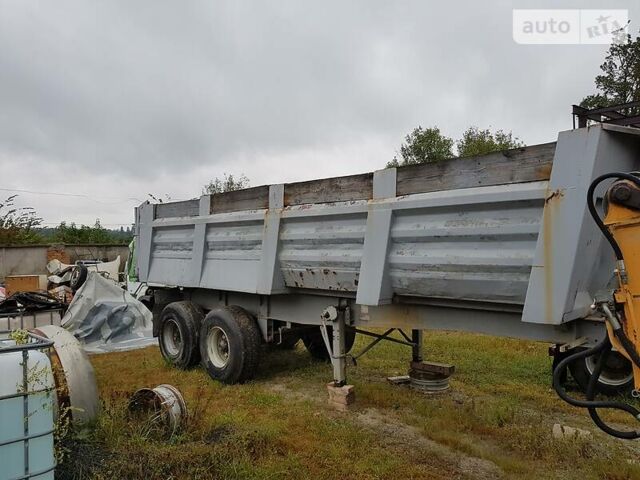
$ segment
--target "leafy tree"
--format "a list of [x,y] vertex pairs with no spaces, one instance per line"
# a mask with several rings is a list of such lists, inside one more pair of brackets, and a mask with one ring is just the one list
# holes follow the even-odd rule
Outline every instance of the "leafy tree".
[[235,178],[233,174],[228,174],[224,173],[222,179],[217,177],[204,186],[202,192],[204,194],[214,194],[243,189],[248,187],[250,183],[249,178],[243,174]]
[[102,227],[98,218],[93,226],[82,225],[78,227],[75,223],[71,222],[68,226],[66,222],[61,222],[53,231],[47,239],[52,242],[71,244],[97,244],[120,243],[128,243],[130,240],[129,235],[123,238],[119,233],[121,232],[108,230]]
[[494,134],[488,129],[481,130],[477,127],[473,126],[464,131],[462,138],[456,142],[457,153],[459,157],[465,157],[481,155],[497,151],[507,150],[509,149],[523,147],[524,143],[510,132],[505,132],[502,130],[497,130]]
[[38,228],[42,222],[42,218],[40,218],[32,207],[15,207],[15,200],[18,195],[13,195],[0,202],[0,244],[26,244],[37,243],[40,239]]
[[[400,148],[400,160],[396,155],[393,160],[387,163],[386,168],[435,162],[454,158],[453,146],[454,142],[451,138],[444,136],[437,127],[425,129],[419,126],[405,137],[405,141]],[[455,142],[458,157],[465,157],[478,155],[515,148],[524,147],[524,143],[510,132],[499,130],[492,132],[488,129],[481,130],[473,125],[465,131],[461,139]]]
[[448,159],[453,157],[452,146],[453,148],[453,139],[442,135],[438,127],[423,129],[420,125],[405,137],[405,142],[401,145],[399,154],[400,160],[396,155],[392,161],[388,162],[387,167],[394,167],[436,162]]
[[[582,107],[590,109],[631,102],[640,100],[640,35],[633,40],[630,34],[625,35],[621,32],[621,36],[624,41],[613,43],[608,50],[604,63],[600,67],[602,73],[595,78],[596,93],[585,97],[580,104]],[[633,108],[628,112],[633,115],[640,114],[640,108]]]

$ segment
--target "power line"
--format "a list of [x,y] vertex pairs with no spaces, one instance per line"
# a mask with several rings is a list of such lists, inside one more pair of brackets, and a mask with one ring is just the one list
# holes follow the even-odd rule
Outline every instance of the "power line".
[[0,188],[0,191],[14,192],[31,194],[40,195],[46,195],[61,196],[81,198],[86,198],[95,201],[99,203],[105,203],[99,201],[98,198],[106,199],[119,200],[117,203],[128,201],[133,201],[143,203],[143,200],[133,197],[127,197],[124,199],[121,197],[109,197],[107,196],[95,197],[85,194],[78,194],[58,192],[51,192],[35,191],[23,189],[4,188]]
[[[134,221],[127,223],[106,223],[100,222],[101,227],[102,226],[130,226],[134,225]],[[40,225],[51,226],[59,226],[62,221],[60,222],[41,222]],[[64,222],[68,225],[72,224],[73,223],[77,226],[79,226],[77,222]],[[79,225],[85,225],[85,224],[80,223],[82,224]],[[92,225],[87,225],[85,226],[90,226]]]

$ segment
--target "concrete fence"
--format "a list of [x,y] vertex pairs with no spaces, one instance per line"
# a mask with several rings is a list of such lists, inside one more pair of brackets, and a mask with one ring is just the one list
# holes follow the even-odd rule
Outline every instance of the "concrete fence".
[[73,245],[58,244],[54,245],[28,246],[0,246],[0,282],[3,282],[6,276],[17,275],[47,274],[46,266],[49,261],[57,257],[61,262],[72,264],[79,260],[91,260],[96,259],[104,261],[111,261],[116,259],[119,254],[121,258],[121,270],[123,270],[129,253],[127,245],[114,244],[88,245]]

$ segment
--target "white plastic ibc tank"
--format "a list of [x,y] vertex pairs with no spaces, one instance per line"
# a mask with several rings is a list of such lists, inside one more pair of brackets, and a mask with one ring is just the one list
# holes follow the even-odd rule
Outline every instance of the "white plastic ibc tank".
[[[53,480],[55,467],[53,434],[54,418],[55,385],[50,360],[46,354],[36,349],[27,350],[28,355],[27,368],[27,413],[25,422],[25,407],[23,357],[23,351],[2,351],[17,345],[11,340],[0,340],[0,480],[18,479]],[[25,436],[25,425],[28,430]]]

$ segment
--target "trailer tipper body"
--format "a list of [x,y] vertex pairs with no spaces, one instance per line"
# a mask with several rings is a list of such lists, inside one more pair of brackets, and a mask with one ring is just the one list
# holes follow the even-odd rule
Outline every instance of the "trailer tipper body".
[[[422,361],[421,332],[431,329],[461,330],[544,341],[557,344],[558,359],[616,338],[601,304],[593,301],[604,292],[622,289],[614,251],[588,210],[587,194],[595,178],[607,173],[640,171],[640,129],[603,124],[560,133],[557,142],[436,163],[386,169],[367,174],[256,187],[179,202],[141,205],[136,211],[137,264],[140,281],[153,284],[154,326],[164,357],[182,369],[201,361],[212,377],[229,383],[247,380],[259,365],[260,343],[289,344],[301,338],[312,355],[332,360],[335,386],[345,385],[348,354],[356,331],[387,339],[378,329],[398,329],[413,352],[413,363]],[[623,345],[608,356],[628,363],[626,370],[603,367],[597,385],[615,390],[633,384],[633,372]],[[595,210],[604,217],[603,199],[613,179],[594,185]],[[589,378],[597,364],[590,355],[572,362]]]

